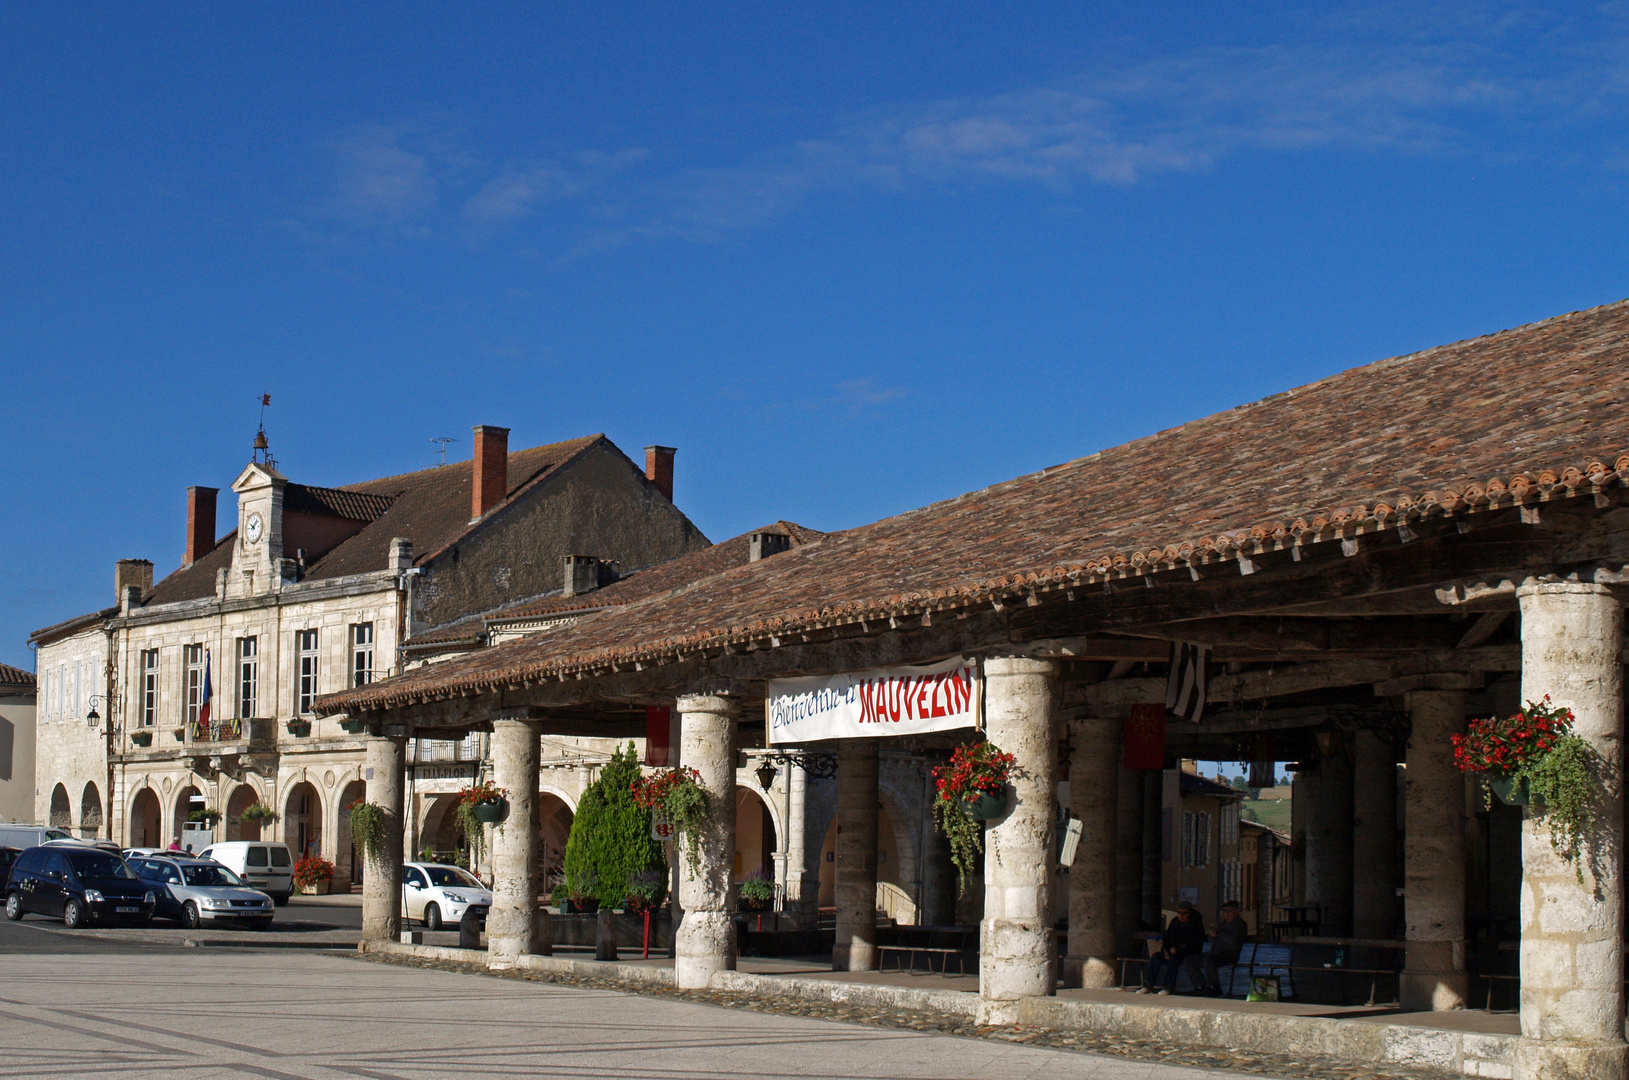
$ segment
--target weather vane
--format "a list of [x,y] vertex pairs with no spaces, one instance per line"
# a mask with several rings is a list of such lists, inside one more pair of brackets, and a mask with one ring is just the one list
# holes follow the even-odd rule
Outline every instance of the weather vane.
[[260,397],[260,403],[259,424],[253,445],[254,450],[253,461],[275,468],[275,460],[269,452],[269,442],[264,429],[264,409],[270,405],[271,395],[262,393]]

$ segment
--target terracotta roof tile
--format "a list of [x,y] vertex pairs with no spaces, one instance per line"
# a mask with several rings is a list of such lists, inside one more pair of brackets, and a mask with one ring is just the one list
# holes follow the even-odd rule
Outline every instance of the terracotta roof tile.
[[35,674],[9,665],[0,664],[0,686],[26,686],[31,688],[36,685]]
[[606,669],[612,661],[628,662],[860,618],[986,602],[1042,585],[1098,581],[1238,556],[1258,543],[1301,545],[1337,538],[1341,529],[1380,530],[1425,517],[1574,494],[1620,483],[1629,466],[1629,300],[1366,366],[986,489],[871,524],[721,575],[706,589],[653,598],[565,627],[329,698],[327,708],[391,705],[509,682]]

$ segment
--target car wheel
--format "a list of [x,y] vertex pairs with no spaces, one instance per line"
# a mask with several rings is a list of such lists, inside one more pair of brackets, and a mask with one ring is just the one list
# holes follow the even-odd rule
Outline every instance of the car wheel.
[[189,929],[195,929],[200,926],[201,918],[196,903],[188,901],[184,906],[182,913],[182,924]]
[[69,899],[64,906],[63,920],[64,926],[69,929],[76,929],[82,926],[84,922],[84,912],[78,900]]
[[24,912],[18,894],[12,893],[7,896],[5,909],[7,918],[13,921],[17,921],[23,918]]
[[423,923],[427,931],[439,931],[443,924],[438,904],[431,903],[426,906],[424,913]]
[[290,898],[290,894],[278,894],[273,897],[275,905],[279,907],[287,906]]

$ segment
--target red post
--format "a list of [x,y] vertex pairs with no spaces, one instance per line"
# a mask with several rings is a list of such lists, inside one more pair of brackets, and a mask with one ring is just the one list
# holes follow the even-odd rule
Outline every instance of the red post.
[[643,936],[642,959],[648,959],[649,955],[650,923],[651,911],[647,906],[643,913]]

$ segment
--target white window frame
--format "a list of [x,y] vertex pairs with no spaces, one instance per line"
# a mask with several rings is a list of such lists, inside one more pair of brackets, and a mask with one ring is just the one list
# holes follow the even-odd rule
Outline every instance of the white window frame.
[[296,631],[297,685],[296,714],[308,715],[313,711],[315,698],[319,693],[320,651],[320,633],[315,628]]
[[158,712],[159,660],[159,650],[155,648],[141,651],[141,662],[142,694],[140,726],[149,728],[155,726]]
[[183,724],[189,727],[197,721],[201,707],[204,677],[204,647],[202,643],[194,643],[183,646],[184,671]]
[[237,715],[239,719],[255,719],[258,706],[258,638],[251,635],[237,638]]
[[373,676],[374,642],[374,624],[371,622],[351,624],[350,632],[351,652],[350,678],[352,687],[360,687],[371,683]]

